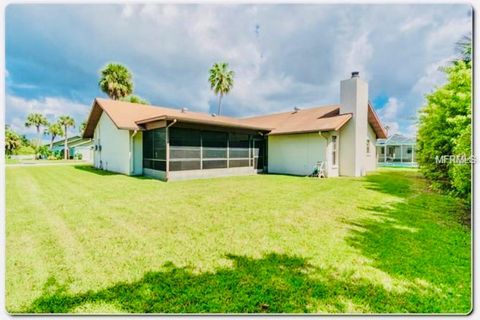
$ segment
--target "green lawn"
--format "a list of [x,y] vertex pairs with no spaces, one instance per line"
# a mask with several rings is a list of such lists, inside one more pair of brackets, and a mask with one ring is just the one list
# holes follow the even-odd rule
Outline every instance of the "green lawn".
[[62,159],[56,160],[24,160],[10,159],[6,159],[6,164],[53,164],[72,163],[79,163],[77,164],[85,163],[85,161],[79,160],[66,160]]
[[7,159],[6,157],[5,162],[7,164],[16,164],[20,163],[20,161],[16,159]]
[[9,312],[108,312],[195,312],[268,312],[377,313],[402,312],[469,313],[471,305],[471,283],[470,228],[466,222],[464,208],[454,199],[428,191],[417,170],[383,169],[364,178],[342,178],[320,179],[274,175],[264,175],[164,183],[153,179],[129,177],[97,171],[85,166],[61,166],[7,167],[6,172],[7,221],[6,305]]

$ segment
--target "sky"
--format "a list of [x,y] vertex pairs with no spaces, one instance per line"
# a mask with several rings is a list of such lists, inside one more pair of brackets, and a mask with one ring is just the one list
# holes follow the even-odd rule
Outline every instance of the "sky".
[[[323,4],[301,5],[208,5],[104,4],[80,5],[10,4],[6,9],[6,122],[13,130],[31,137],[35,135],[35,128],[24,128],[25,117],[32,112],[42,112],[53,122],[60,115],[69,114],[78,124],[87,119],[94,97],[107,97],[98,87],[99,72],[109,61],[126,65],[133,75],[134,93],[157,105],[203,112],[216,112],[217,99],[208,84],[208,70],[215,62],[226,61],[235,72],[234,87],[222,102],[223,115],[244,117],[323,105],[339,103],[340,81],[350,77],[351,71],[360,71],[360,77],[369,83],[369,98],[384,124],[389,126],[389,134],[400,133],[410,136],[415,135],[418,110],[425,103],[425,96],[446,80],[440,68],[459,56],[454,44],[472,30],[472,7],[466,4],[430,5],[329,5]],[[78,134],[78,126],[70,134]]]

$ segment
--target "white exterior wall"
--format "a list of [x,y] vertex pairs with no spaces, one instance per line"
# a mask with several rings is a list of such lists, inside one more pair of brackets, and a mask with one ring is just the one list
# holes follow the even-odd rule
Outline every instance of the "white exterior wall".
[[94,134],[94,145],[101,146],[101,151],[97,148],[94,152],[94,166],[105,170],[130,175],[130,132],[127,130],[119,130],[105,112],[103,112],[95,129]]
[[350,121],[340,130],[339,151],[339,176],[354,176],[355,172],[355,164],[354,160],[355,156],[355,145],[353,137],[354,133],[354,124]]
[[75,147],[75,151],[76,155],[77,153],[82,155],[82,160],[93,164],[93,152],[91,144],[86,146],[81,146]]
[[327,143],[325,138],[318,133],[307,133],[307,134],[273,135],[268,137],[268,173],[277,173],[299,175],[310,175],[313,171],[317,162],[326,160],[326,151]]
[[340,175],[351,176],[360,176],[364,175],[368,169],[366,155],[366,141],[368,134],[368,84],[359,78],[357,77],[341,81],[341,92],[340,96],[341,104],[340,113],[352,113],[352,117],[341,131],[340,155],[341,159],[340,168]]

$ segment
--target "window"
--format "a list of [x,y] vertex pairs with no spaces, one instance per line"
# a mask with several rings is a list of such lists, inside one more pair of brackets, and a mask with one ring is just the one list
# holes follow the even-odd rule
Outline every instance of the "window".
[[412,147],[408,147],[407,150],[407,154],[411,154],[412,152]]
[[202,146],[203,150],[202,154],[203,158],[203,162],[202,165],[204,169],[227,168],[227,154],[228,134],[224,132],[208,131],[202,131]]
[[160,128],[158,129],[149,130],[143,132],[143,164],[144,168],[149,169],[161,171],[166,171],[166,132],[165,128]]
[[201,169],[201,131],[192,129],[174,127],[170,127],[169,130],[170,152],[169,170],[172,171],[193,170],[197,170]]
[[231,133],[229,135],[229,160],[228,167],[246,167],[250,166],[250,160],[249,135],[245,134]]
[[366,153],[369,154],[370,154],[370,139],[367,138],[366,141]]
[[332,166],[336,166],[337,164],[337,135],[336,137],[335,135],[331,137],[332,145]]

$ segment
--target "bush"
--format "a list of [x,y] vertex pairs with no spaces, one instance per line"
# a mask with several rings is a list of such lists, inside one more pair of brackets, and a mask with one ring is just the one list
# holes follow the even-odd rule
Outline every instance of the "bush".
[[15,151],[15,154],[20,155],[35,155],[35,151],[33,147],[29,146],[25,146],[23,145]]
[[421,110],[419,127],[417,139],[417,158],[422,172],[432,183],[432,188],[443,190],[470,201],[471,187],[471,165],[467,163],[457,163],[451,162],[437,163],[436,157],[447,156],[451,155],[468,158],[472,155],[471,150],[472,129],[471,124],[471,62],[457,61],[454,64],[444,69],[448,77],[448,82],[443,86],[427,96],[427,105]]
[[41,146],[37,148],[37,152],[40,158],[41,158],[45,159],[49,157],[52,153],[47,146]]
[[49,155],[47,159],[48,160],[57,160],[57,157],[54,155]]

